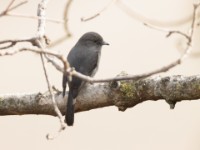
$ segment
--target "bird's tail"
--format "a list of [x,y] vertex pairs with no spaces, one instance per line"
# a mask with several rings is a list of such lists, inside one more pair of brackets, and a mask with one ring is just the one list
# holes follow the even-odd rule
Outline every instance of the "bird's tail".
[[72,93],[69,89],[68,99],[67,104],[67,108],[65,116],[65,122],[66,122],[68,126],[72,126],[74,122],[74,110],[73,97]]

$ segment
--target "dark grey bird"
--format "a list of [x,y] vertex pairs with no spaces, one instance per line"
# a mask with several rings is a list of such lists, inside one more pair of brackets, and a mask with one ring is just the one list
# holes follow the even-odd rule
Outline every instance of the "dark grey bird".
[[[108,43],[104,42],[103,38],[97,33],[93,32],[87,32],[82,36],[68,54],[67,59],[71,67],[72,67],[77,71],[85,75],[93,77],[98,69],[101,52],[101,49],[103,45],[109,45]],[[74,102],[79,93],[79,92],[84,85],[85,83],[84,81],[74,76],[72,76],[72,80],[68,82],[68,78],[67,74],[63,74],[63,80],[62,84],[63,88],[63,97],[65,96],[66,86],[67,82],[69,87],[67,106],[65,117],[65,122],[66,122],[68,126],[72,126],[74,122]]]

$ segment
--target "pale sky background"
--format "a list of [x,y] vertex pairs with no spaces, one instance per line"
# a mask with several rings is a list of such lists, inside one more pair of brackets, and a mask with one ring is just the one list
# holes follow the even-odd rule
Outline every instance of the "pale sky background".
[[[59,128],[59,122],[56,117],[40,115],[8,116],[0,116],[0,148],[10,150],[39,150],[37,149],[60,150],[66,149],[75,150],[129,150],[196,150],[200,150],[200,101],[183,102],[177,103],[175,110],[170,110],[168,105],[163,101],[153,102],[149,101],[138,105],[124,112],[119,112],[116,107],[111,107],[93,110],[86,112],[79,113],[75,115],[75,123],[73,127],[68,128],[52,141],[47,141],[45,137],[47,133],[55,133]],[[178,43],[183,39],[179,36],[173,36],[170,38],[165,38],[165,33],[145,27],[142,23],[132,18],[119,9],[118,5],[112,5],[98,17],[88,22],[81,22],[79,18],[90,16],[105,6],[110,0],[74,0],[71,7],[69,17],[69,28],[74,36],[51,50],[66,55],[82,34],[89,31],[99,32],[110,45],[103,47],[100,65],[96,78],[105,77],[114,77],[122,71],[132,74],[142,73],[156,69],[169,63],[179,57],[180,53],[176,48]],[[47,87],[44,76],[40,59],[38,55],[29,52],[25,52],[11,57],[0,57],[1,76],[0,81],[0,94],[13,93],[42,92],[46,91]],[[166,22],[170,22],[188,17],[192,12],[192,0],[153,0],[149,1],[141,0],[126,0],[126,4],[135,11],[144,16],[151,19]],[[10,17],[0,17],[0,40],[31,37],[36,34],[37,25],[37,21],[29,19]],[[167,73],[161,75],[192,75],[199,74],[200,57],[190,57],[184,62]],[[47,17],[52,18],[61,19],[66,0],[50,0],[47,12]],[[46,34],[52,41],[64,34],[62,25],[47,23]],[[38,0],[30,0],[30,2],[14,11],[16,13],[36,15]],[[49,64],[48,70],[52,84],[61,89],[62,74],[55,69]],[[181,26],[171,27],[167,28],[172,29],[187,31],[190,24],[188,23]],[[194,49],[197,54],[199,50],[199,37],[195,36]],[[0,13],[7,5],[9,0],[0,0]],[[199,27],[195,32],[199,34]]]

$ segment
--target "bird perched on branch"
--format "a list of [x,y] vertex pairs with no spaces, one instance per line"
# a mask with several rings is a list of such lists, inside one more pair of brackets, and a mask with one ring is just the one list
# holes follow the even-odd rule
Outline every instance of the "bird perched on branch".
[[[101,53],[101,49],[103,45],[109,45],[108,43],[104,42],[103,38],[97,33],[93,32],[87,32],[82,36],[68,54],[67,59],[71,67],[75,69],[76,71],[88,76],[94,76],[98,68]],[[65,117],[65,122],[66,122],[68,126],[72,126],[74,122],[74,102],[79,92],[85,83],[82,79],[72,76],[72,80],[68,82],[68,77],[66,73],[64,73],[63,76],[63,83],[62,81],[63,87],[63,97],[65,96],[66,86],[67,82],[69,87],[67,106]]]

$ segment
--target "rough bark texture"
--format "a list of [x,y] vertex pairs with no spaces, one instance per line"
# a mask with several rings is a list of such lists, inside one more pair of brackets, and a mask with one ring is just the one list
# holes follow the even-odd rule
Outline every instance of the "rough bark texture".
[[[111,83],[95,84],[88,84],[86,88],[81,91],[77,99],[75,107],[75,111],[78,112],[85,111],[97,108],[111,106],[116,105],[119,109],[119,110],[123,111],[140,103],[149,100],[166,100],[167,103],[169,103],[171,108],[174,108],[175,104],[180,101],[185,100],[195,100],[200,98],[200,75],[196,76],[192,76],[188,77],[180,76],[158,77],[153,77],[136,81],[128,80],[130,81],[115,82]],[[32,94],[20,94],[0,95],[0,115],[13,115],[36,114],[43,114],[56,116],[48,93],[40,94],[42,93],[34,93]],[[65,113],[67,97],[63,100],[61,92],[55,92],[55,98],[57,102],[58,106],[63,114]]]

